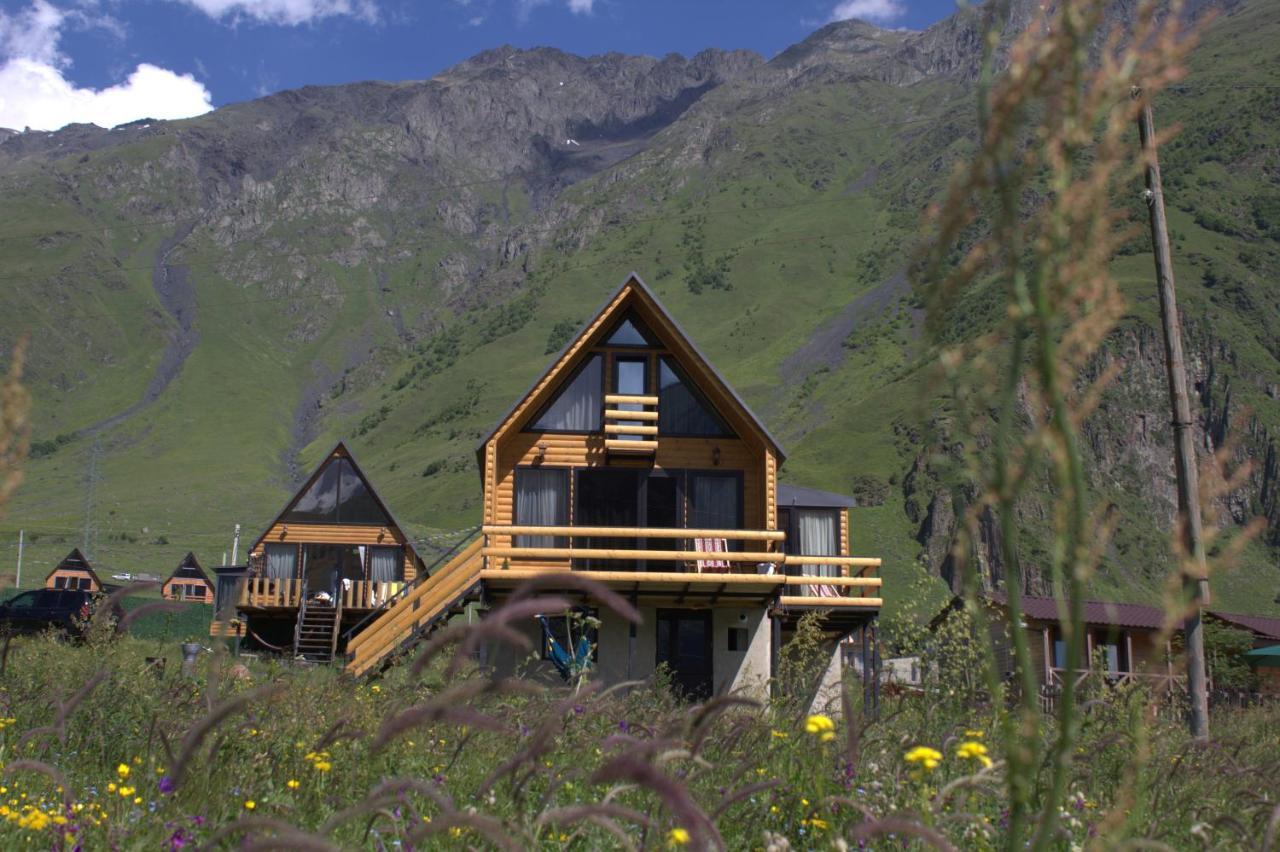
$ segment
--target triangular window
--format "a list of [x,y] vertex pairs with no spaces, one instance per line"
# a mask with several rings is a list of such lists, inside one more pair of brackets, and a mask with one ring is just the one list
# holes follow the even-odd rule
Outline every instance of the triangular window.
[[622,347],[647,347],[656,348],[657,344],[654,337],[638,318],[632,314],[625,317],[613,330],[606,339],[606,345]]
[[311,485],[295,502],[282,520],[292,523],[392,525],[389,517],[382,511],[363,478],[348,458],[339,458],[329,461]]
[[574,376],[563,385],[556,396],[540,413],[530,428],[535,431],[566,432],[599,432],[602,413],[602,396],[603,358],[599,355],[591,355]]
[[660,361],[659,378],[659,434],[677,436],[733,437],[733,432],[683,372],[670,357],[661,357]]

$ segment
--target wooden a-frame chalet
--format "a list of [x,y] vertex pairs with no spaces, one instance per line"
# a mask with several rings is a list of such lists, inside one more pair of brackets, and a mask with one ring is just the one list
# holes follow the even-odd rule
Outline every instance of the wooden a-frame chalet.
[[[777,440],[697,348],[641,280],[632,274],[477,446],[483,493],[483,532],[463,552],[407,591],[350,641],[349,670],[370,672],[469,600],[497,603],[527,580],[584,575],[628,597],[642,612],[643,624],[634,627],[584,599],[581,605],[599,620],[591,664],[608,682],[643,676],[665,663],[683,690],[695,696],[761,687],[775,669],[778,651],[806,612],[821,612],[832,642],[834,677],[838,675],[835,641],[874,620],[881,605],[879,559],[849,556],[849,498],[777,483],[785,453]],[[565,654],[553,617],[527,627],[549,658]],[[497,668],[513,667],[515,660],[490,659]],[[570,583],[562,591],[581,598]]]
[[162,584],[161,593],[163,599],[186,601],[201,603],[212,603],[214,599],[214,586],[193,552],[188,552],[171,574]]
[[84,590],[97,593],[103,591],[104,585],[87,559],[78,548],[74,548],[45,578],[45,588]]
[[416,549],[343,442],[333,448],[249,549],[249,569],[237,588],[236,610],[251,640],[271,650],[283,650],[315,660],[329,660],[342,648],[341,635],[390,601],[425,570]]

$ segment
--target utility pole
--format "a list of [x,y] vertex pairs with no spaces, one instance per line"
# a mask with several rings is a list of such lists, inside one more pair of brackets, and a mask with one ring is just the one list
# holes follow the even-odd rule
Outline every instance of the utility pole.
[[1193,569],[1183,577],[1184,588],[1190,600],[1191,609],[1184,622],[1191,733],[1196,740],[1207,740],[1209,736],[1207,684],[1201,608],[1209,602],[1209,588],[1203,540],[1193,433],[1176,298],[1174,276],[1167,226],[1151,103],[1136,86],[1131,94],[1143,101],[1138,123],[1140,141],[1145,163],[1146,201],[1149,211],[1166,358],[1167,377],[1173,415],[1175,464],[1179,513],[1183,524],[1184,544],[1193,561]]
[[18,545],[16,574],[15,583],[15,588],[21,588],[21,575],[25,530],[20,529],[20,533]]

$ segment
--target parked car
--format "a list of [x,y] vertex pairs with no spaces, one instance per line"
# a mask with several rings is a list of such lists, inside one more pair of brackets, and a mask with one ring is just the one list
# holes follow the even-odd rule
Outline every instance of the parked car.
[[[0,631],[19,633],[33,633],[52,628],[71,636],[82,636],[93,614],[104,598],[86,590],[60,589],[40,589],[22,593],[0,605]],[[124,615],[117,603],[110,614],[111,621],[116,622]]]

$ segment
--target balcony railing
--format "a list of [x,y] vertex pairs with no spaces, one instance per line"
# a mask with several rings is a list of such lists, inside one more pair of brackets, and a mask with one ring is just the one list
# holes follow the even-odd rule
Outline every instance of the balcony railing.
[[[869,574],[882,564],[879,558],[837,556],[789,555],[781,552],[786,533],[775,530],[753,530],[507,525],[487,525],[482,528],[485,544],[482,552],[491,568],[521,560],[543,563],[556,560],[578,560],[658,563],[666,573],[715,576],[729,574],[773,575],[788,604],[817,606],[843,598],[860,598],[864,589],[879,590],[883,580]],[[654,539],[679,540],[675,549],[646,549],[622,547],[574,546],[577,538],[631,539],[632,543]],[[522,546],[493,544],[494,537],[509,540],[517,535],[567,540],[568,545]],[[812,573],[789,573],[788,569],[798,566],[830,566],[836,569],[836,576],[824,576]],[[638,578],[659,576],[651,570],[646,572],[606,571],[594,573],[629,575]],[[724,545],[731,541],[744,542],[744,550],[728,550]],[[719,542],[721,549],[708,549],[709,542]]]
[[[238,606],[242,608],[298,608],[302,598],[303,582],[300,578],[271,578],[258,576],[241,579],[238,597]],[[405,586],[404,582],[349,581],[342,584],[340,589],[341,605],[344,610],[370,610],[376,608],[398,593]]]
[[653,455],[658,449],[658,396],[609,394],[604,399],[606,407],[604,413],[605,448],[609,453],[644,455]]

